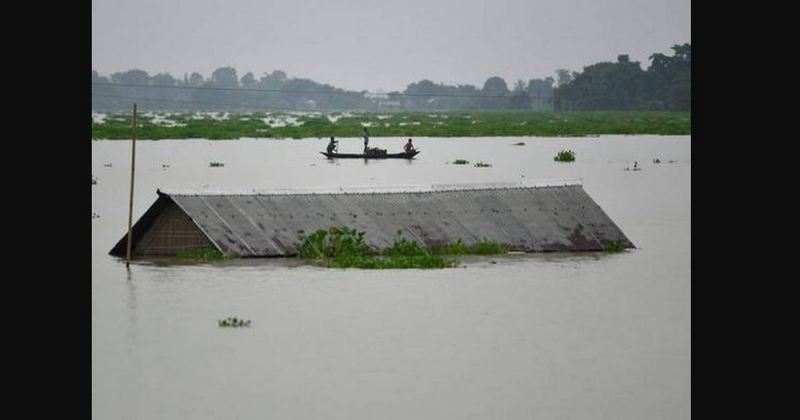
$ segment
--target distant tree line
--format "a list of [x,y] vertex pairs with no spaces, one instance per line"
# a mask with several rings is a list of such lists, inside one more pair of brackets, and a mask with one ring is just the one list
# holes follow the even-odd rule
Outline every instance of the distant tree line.
[[554,109],[560,111],[623,110],[648,110],[691,111],[691,46],[687,43],[682,45],[674,45],[671,49],[675,52],[671,57],[657,52],[649,57],[650,64],[647,70],[642,70],[640,62],[631,62],[628,55],[619,55],[616,62],[600,62],[584,68],[582,73],[574,73],[568,83],[561,84],[556,88],[554,96]]
[[308,79],[288,78],[285,72],[277,70],[256,79],[252,73],[248,73],[239,78],[235,68],[223,67],[215,70],[208,80],[196,72],[185,74],[181,80],[165,72],[151,76],[145,71],[136,69],[111,74],[110,79],[92,71],[92,109],[100,111],[127,110],[135,100],[152,109],[189,110],[215,111],[220,110],[257,110],[265,108],[306,109],[361,109],[370,107],[370,100],[361,92],[348,92],[326,84],[321,84]]
[[150,75],[145,71],[137,69],[112,74],[108,78],[92,70],[92,110],[97,111],[115,111],[128,110],[133,102],[138,102],[150,109],[201,111],[285,109],[308,110],[532,110],[543,111],[558,110],[690,110],[691,52],[689,44],[672,47],[675,55],[652,54],[650,67],[644,72],[638,62],[631,62],[627,55],[620,55],[616,63],[604,62],[585,67],[583,73],[571,72],[565,69],[556,70],[556,78],[517,80],[510,90],[503,77],[489,77],[482,86],[438,84],[426,79],[409,84],[404,91],[377,94],[364,91],[348,91],[307,79],[288,77],[284,71],[276,70],[257,78],[250,72],[240,77],[233,67],[216,68],[208,79],[196,72],[177,78],[167,73]]

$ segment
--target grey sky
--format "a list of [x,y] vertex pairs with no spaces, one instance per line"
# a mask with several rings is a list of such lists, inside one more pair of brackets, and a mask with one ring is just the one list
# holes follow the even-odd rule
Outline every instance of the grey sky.
[[250,70],[256,77],[280,68],[293,77],[302,77],[348,89],[365,90],[403,90],[407,84],[426,78],[438,83],[467,83],[481,87],[489,76],[502,76],[512,88],[514,80],[553,76],[557,67],[580,71],[585,66],[600,61],[612,61],[626,53],[647,68],[647,57],[654,52],[670,53],[671,45],[690,41],[690,0],[395,0],[92,0],[92,68],[104,75],[137,67],[152,74],[166,71],[179,78],[186,72],[198,71],[207,78],[216,67],[233,66],[241,76]]

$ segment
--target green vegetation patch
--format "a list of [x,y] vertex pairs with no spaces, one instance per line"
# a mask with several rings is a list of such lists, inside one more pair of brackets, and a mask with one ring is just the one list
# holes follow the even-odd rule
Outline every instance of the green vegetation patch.
[[469,164],[470,162],[464,159],[457,159],[451,163],[458,165],[462,165]]
[[555,161],[564,162],[571,162],[575,161],[575,154],[573,151],[569,150],[561,150],[554,158]]
[[214,161],[209,163],[209,167],[224,167],[224,163]]
[[624,252],[626,248],[625,247],[621,242],[615,241],[610,241],[605,247],[605,251],[609,253],[617,253]]
[[[370,137],[487,137],[510,136],[571,137],[623,134],[688,135],[692,132],[690,114],[686,112],[597,111],[577,112],[527,112],[523,111],[473,112],[467,115],[456,111],[433,114],[426,112],[395,112],[387,119],[384,113],[351,113],[332,122],[328,117],[338,115],[334,112],[326,114],[268,114],[264,113],[232,114],[227,119],[197,118],[196,114],[173,115],[169,117],[177,125],[165,125],[153,122],[155,117],[141,117],[137,129],[137,139],[237,139],[245,137],[260,138],[299,138],[360,137],[365,123],[371,124]],[[130,113],[109,114],[103,123],[92,122],[92,139],[130,139],[132,119]],[[297,123],[271,127],[263,119],[293,117]],[[384,126],[387,121],[412,121],[420,124],[395,124]],[[398,143],[397,150],[402,150],[402,143]]]
[[475,255],[489,255],[504,254],[508,252],[509,248],[507,245],[498,243],[485,238],[475,244],[470,246],[465,245],[460,238],[453,244],[445,245],[434,250],[435,253],[445,255],[464,255],[468,254]]
[[223,328],[231,327],[233,328],[250,327],[251,324],[251,320],[246,320],[235,317],[229,317],[225,319],[218,320],[218,327]]
[[488,163],[485,163],[481,161],[474,164],[476,165],[473,166],[481,168],[484,167],[491,167],[492,165]]
[[344,268],[381,269],[406,268],[445,268],[457,266],[460,262],[456,255],[475,254],[481,255],[502,254],[508,252],[508,246],[485,239],[475,245],[467,246],[459,239],[456,243],[434,248],[427,248],[414,241],[410,241],[402,237],[401,230],[391,246],[379,251],[369,247],[363,239],[365,233],[346,227],[332,227],[326,230],[321,228],[306,238],[299,249],[298,257],[312,260],[327,267]]

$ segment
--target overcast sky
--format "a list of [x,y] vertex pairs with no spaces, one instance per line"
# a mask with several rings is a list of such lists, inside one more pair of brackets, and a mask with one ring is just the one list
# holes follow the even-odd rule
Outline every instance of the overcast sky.
[[92,0],[92,68],[104,75],[136,68],[151,73],[168,72],[177,78],[197,70],[207,78],[216,67],[233,66],[240,76],[252,71],[256,77],[279,68],[292,77],[308,78],[350,90],[403,90],[410,83],[425,79],[448,84],[472,84],[480,88],[489,76],[502,76],[512,88],[514,81],[553,76],[557,68],[581,71],[583,67],[600,61],[615,61],[618,54],[627,54],[647,68],[647,57],[654,52],[671,53],[670,46],[690,42],[690,0],[242,0]]

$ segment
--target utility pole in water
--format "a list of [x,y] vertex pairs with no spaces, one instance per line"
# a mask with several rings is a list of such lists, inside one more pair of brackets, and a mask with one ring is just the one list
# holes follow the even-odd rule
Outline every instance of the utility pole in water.
[[135,156],[136,127],[137,119],[137,104],[133,103],[132,143],[131,176],[129,210],[127,244],[127,255],[126,268],[129,268],[129,264],[131,259],[132,243],[132,215],[134,191]]

